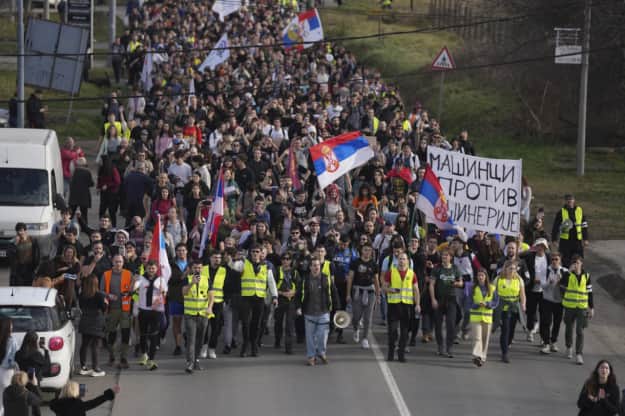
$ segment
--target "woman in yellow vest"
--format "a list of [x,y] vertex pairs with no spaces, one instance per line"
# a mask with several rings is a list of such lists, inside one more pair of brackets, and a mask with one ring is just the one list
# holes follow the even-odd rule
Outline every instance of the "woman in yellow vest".
[[493,318],[493,309],[498,305],[498,299],[496,290],[494,285],[490,284],[488,273],[484,268],[478,270],[473,282],[470,312],[470,321],[472,329],[474,343],[473,350],[473,362],[477,367],[481,367],[486,361],[487,354]]
[[497,277],[496,286],[497,294],[500,300],[501,312],[501,326],[500,345],[502,353],[502,362],[509,363],[508,353],[519,316],[521,312],[525,313],[526,309],[526,300],[523,280],[517,272],[517,262],[508,260],[504,264],[501,274]]

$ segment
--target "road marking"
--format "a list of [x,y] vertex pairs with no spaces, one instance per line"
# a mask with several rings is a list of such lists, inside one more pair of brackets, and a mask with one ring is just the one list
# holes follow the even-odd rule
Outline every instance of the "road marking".
[[371,342],[371,348],[388,387],[392,395],[399,414],[401,416],[411,416],[411,412],[406,403],[395,379],[374,336],[371,330],[369,333],[369,338]]

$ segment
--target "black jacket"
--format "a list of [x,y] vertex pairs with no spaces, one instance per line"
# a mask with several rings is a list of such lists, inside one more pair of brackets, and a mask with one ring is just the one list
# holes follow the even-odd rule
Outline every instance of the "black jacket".
[[[529,274],[529,281],[526,283],[525,288],[526,293],[531,292],[534,285],[534,281],[536,277],[535,269],[535,265],[536,253],[532,251],[526,251],[528,252],[521,253],[520,256],[525,262],[527,270]],[[546,253],[545,254],[547,269],[551,263],[551,259],[550,254]]]
[[3,398],[4,414],[8,416],[30,416],[30,407],[34,406],[37,407],[41,404],[40,392],[38,387],[34,386],[29,383],[26,387],[17,385],[11,385],[6,388],[3,393]]
[[107,389],[103,394],[89,401],[84,401],[79,398],[65,398],[53,400],[50,404],[50,409],[58,416],[86,416],[86,412],[97,407],[103,403],[114,399],[115,395],[112,389]]
[[70,183],[69,204],[71,206],[76,206],[90,208],[91,206],[91,199],[90,188],[94,186],[94,182],[90,171],[83,167],[77,167],[75,170]]
[[[336,286],[333,278],[328,279],[326,275],[322,273],[321,276],[321,305],[327,305],[327,312],[331,312],[333,310],[340,310],[341,306]],[[297,307],[302,309],[303,313],[305,313],[311,300],[310,296],[313,279],[308,272],[300,281],[297,287],[295,301]],[[330,284],[330,290],[328,290],[328,281]]]
[[603,386],[605,390],[606,396],[604,399],[593,401],[588,397],[588,391],[585,384],[582,389],[578,398],[577,405],[580,410],[578,414],[580,416],[613,416],[619,413],[619,405],[620,391],[617,384],[607,385]]
[[16,354],[15,358],[17,363],[22,371],[28,371],[29,368],[34,368],[37,379],[41,381],[43,377],[49,374],[51,361],[48,349],[44,349],[44,355],[39,350],[31,351],[27,353],[20,349]]
[[30,264],[22,265],[18,265],[17,260],[17,247],[13,239],[8,248],[7,254],[10,264],[10,285],[16,285],[21,284],[26,285],[30,285],[32,282],[36,268],[40,265],[41,255],[39,245],[36,239],[31,237],[32,245],[32,260]]

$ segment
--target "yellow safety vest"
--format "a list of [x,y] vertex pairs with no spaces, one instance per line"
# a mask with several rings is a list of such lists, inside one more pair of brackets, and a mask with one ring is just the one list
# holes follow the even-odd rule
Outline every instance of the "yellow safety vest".
[[387,300],[388,304],[398,304],[400,303],[414,305],[414,295],[413,288],[414,272],[410,269],[407,270],[403,281],[399,271],[396,267],[392,266],[390,270],[391,273],[390,278],[390,288],[395,289],[399,289],[399,292],[391,293],[390,291],[387,295]]
[[[223,296],[223,289],[226,276],[227,273],[225,267],[218,267],[213,281],[212,288],[210,289],[214,294],[214,303],[222,303],[224,299]],[[205,276],[210,282],[209,266],[204,266],[201,270],[201,276],[204,277]]]
[[[583,237],[582,236],[582,223],[583,215],[582,208],[578,206],[575,210],[574,228],[576,229],[577,239],[578,241],[582,241]],[[562,219],[563,224],[566,220],[570,221],[571,220],[568,213],[568,209],[563,207],[561,211]],[[563,240],[569,240],[569,230],[561,230],[560,239]]]
[[[328,299],[329,303],[328,307],[331,311],[333,302],[332,297],[332,278],[329,274],[327,275],[323,273],[321,275],[325,275],[327,279]],[[300,299],[301,303],[303,304],[305,296],[305,291],[306,283],[305,280],[302,284],[301,298]]]
[[[118,138],[119,137],[121,137],[123,133],[122,123],[118,121],[116,121],[113,123],[117,131]],[[105,137],[108,137],[108,130],[111,123],[107,121],[107,122],[104,123],[104,133]]]
[[[492,324],[493,309],[486,307],[478,307],[480,308],[470,310],[470,323],[478,323],[483,322],[488,324]],[[473,294],[473,300],[474,304],[478,305],[481,303],[487,303],[492,301],[494,294],[495,288],[493,285],[489,285],[487,295],[484,297],[482,294],[482,290],[478,287],[474,287]]]
[[331,276],[331,265],[330,267],[331,262],[329,260],[325,260],[324,262],[321,270],[323,274],[326,274],[327,276]]
[[[132,295],[132,300],[137,306],[139,303],[139,296],[138,291],[134,291]],[[144,275],[145,268],[143,264],[140,264],[138,270],[138,274],[140,275]]]
[[497,291],[500,298],[504,303],[502,310],[505,311],[509,310],[510,304],[517,303],[520,299],[520,288],[521,286],[519,278],[512,278],[509,282],[505,277],[501,276],[497,279]]
[[[284,281],[284,273],[282,267],[280,267],[279,270],[279,279],[277,285],[278,290],[280,290],[282,285]],[[294,281],[294,279],[291,279],[291,287],[289,288],[291,291],[295,291],[296,287]],[[295,271],[293,269],[292,273],[294,276]]]
[[412,130],[412,128],[411,124],[409,120],[404,120],[402,123],[402,127],[405,132],[408,132]]
[[373,134],[376,134],[378,130],[379,126],[379,119],[376,117],[374,117],[373,120]]
[[573,309],[588,309],[588,293],[587,288],[588,274],[583,272],[578,282],[578,278],[574,273],[570,273],[569,275],[567,287],[563,295],[562,305],[566,308]]
[[252,263],[246,258],[243,271],[241,278],[241,296],[247,297],[256,296],[264,299],[266,296],[267,285],[268,269],[266,264],[260,265],[258,274],[254,274],[254,269]]
[[133,41],[131,40],[128,45],[128,49],[130,53],[133,53],[136,49],[137,47],[141,45],[141,42],[137,41]]
[[207,310],[209,303],[209,279],[207,274],[201,273],[200,276],[200,280],[198,284],[191,283],[193,279],[192,275],[188,275],[188,281],[191,286],[188,292],[184,297],[184,315],[195,316],[209,317]]

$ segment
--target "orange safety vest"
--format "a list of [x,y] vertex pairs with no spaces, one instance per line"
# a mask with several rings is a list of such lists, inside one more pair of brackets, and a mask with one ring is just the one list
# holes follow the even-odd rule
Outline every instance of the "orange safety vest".
[[[122,295],[121,300],[121,308],[123,312],[130,312],[131,308],[131,294],[132,274],[129,270],[123,269],[121,273],[121,280],[120,289],[121,293],[127,295]],[[110,283],[112,275],[112,270],[109,270],[104,273],[104,283],[105,293],[108,294],[110,293]]]

